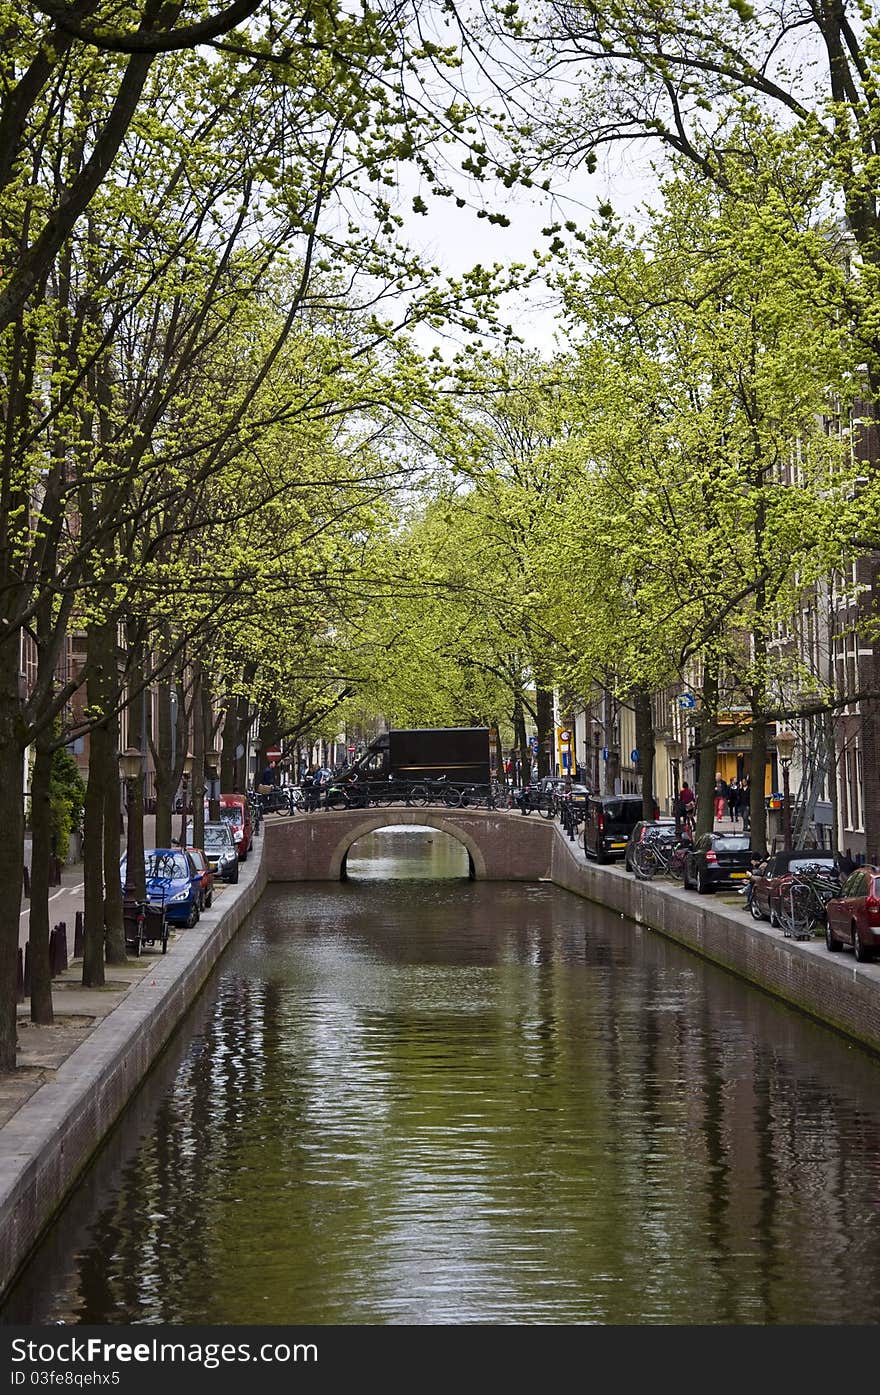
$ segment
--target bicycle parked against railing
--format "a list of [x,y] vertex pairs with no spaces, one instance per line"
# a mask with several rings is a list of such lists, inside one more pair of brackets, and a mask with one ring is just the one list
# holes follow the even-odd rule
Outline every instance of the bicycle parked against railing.
[[443,776],[435,780],[427,780],[414,784],[408,792],[407,803],[416,807],[423,807],[433,803],[441,803],[450,808],[460,807],[462,800],[462,790],[448,782],[447,777]]
[[637,844],[631,857],[634,874],[639,880],[650,880],[656,875],[668,875],[674,880],[683,882],[686,855],[693,846],[692,840],[672,837],[655,837]]
[[523,815],[527,815],[536,810],[543,817],[549,820],[554,818],[556,814],[556,799],[551,792],[541,790],[533,786],[528,786],[521,789],[514,791],[513,798],[515,805]]
[[815,927],[822,925],[827,926],[826,902],[840,893],[841,881],[839,877],[818,866],[804,868],[792,874],[790,880],[780,888],[778,918],[784,936],[800,940],[811,938]]

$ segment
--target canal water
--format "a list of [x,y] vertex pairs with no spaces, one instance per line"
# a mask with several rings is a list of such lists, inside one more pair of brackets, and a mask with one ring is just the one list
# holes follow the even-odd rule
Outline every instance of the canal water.
[[270,887],[231,947],[180,1032],[4,1305],[2,1322],[279,1324],[516,1323],[762,1324],[876,1322],[880,1287],[880,1062],[650,932],[549,885],[469,883],[465,853],[438,833],[399,829],[375,834],[352,849],[347,883]]

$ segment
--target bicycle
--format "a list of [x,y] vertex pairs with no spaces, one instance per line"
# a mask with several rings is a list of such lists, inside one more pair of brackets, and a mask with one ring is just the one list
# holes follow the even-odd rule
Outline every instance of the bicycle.
[[441,803],[450,808],[460,807],[462,800],[462,791],[455,786],[447,783],[445,777],[441,777],[436,780],[429,780],[415,784],[409,790],[407,797],[407,804],[417,807],[426,807],[430,802]]
[[527,816],[534,811],[538,811],[540,815],[548,819],[554,818],[556,813],[556,801],[552,793],[540,791],[531,786],[529,786],[514,792],[514,801],[521,814]]
[[691,842],[678,839],[662,838],[655,838],[637,844],[631,858],[633,869],[638,880],[651,880],[656,874],[667,875],[676,881],[684,882],[685,857],[692,846]]
[[799,940],[811,938],[814,929],[819,925],[827,925],[826,902],[840,892],[841,880],[821,872],[818,867],[803,869],[793,874],[788,884],[781,891],[779,903],[778,920],[785,937]]

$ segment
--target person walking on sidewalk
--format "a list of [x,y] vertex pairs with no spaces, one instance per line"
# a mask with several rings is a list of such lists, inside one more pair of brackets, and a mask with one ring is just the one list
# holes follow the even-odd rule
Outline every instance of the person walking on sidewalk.
[[729,783],[727,798],[727,806],[730,819],[735,823],[739,815],[740,789],[738,782],[734,780]]
[[717,772],[714,793],[715,808],[714,812],[716,821],[723,819],[725,813],[725,809],[728,793],[728,787],[727,782],[723,780],[720,772]]

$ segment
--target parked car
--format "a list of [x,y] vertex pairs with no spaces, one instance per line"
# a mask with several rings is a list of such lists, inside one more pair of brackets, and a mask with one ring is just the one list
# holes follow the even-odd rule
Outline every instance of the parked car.
[[556,799],[569,798],[573,807],[580,810],[584,809],[590,794],[589,788],[581,782],[574,781],[568,782],[565,777],[545,776],[540,779],[537,788],[542,793],[552,793]]
[[[190,928],[196,924],[200,916],[201,875],[187,852],[179,848],[146,850],[144,854],[147,904],[150,909],[158,910],[164,906],[166,919],[170,924],[181,924]],[[124,855],[120,862],[120,874],[124,886],[126,876],[126,859]]]
[[794,873],[802,871],[809,867],[820,866],[824,871],[833,872],[835,865],[833,853],[814,850],[781,850],[771,855],[752,876],[753,888],[750,909],[752,916],[757,920],[769,919],[771,925],[778,926],[780,894]]
[[684,863],[684,887],[690,889],[695,889],[702,894],[716,889],[720,886],[738,887],[749,879],[751,868],[751,840],[749,834],[713,833],[704,834],[688,853]]
[[601,863],[612,861],[625,854],[628,840],[635,826],[643,818],[643,803],[641,795],[590,795],[586,802],[584,826],[584,852]]
[[633,828],[627,841],[624,857],[624,863],[627,871],[633,871],[633,865],[632,858],[637,844],[647,841],[654,837],[674,834],[675,828],[675,819],[666,816],[651,820],[641,819]]
[[238,855],[240,861],[245,861],[253,843],[254,831],[248,800],[244,794],[220,794],[220,817],[230,824]]
[[203,849],[187,846],[186,851],[200,876],[201,892],[199,906],[200,912],[211,907],[213,899],[214,875]]
[[826,948],[832,952],[838,951],[844,944],[852,946],[857,962],[866,962],[872,959],[880,945],[880,869],[874,866],[865,866],[857,869],[845,882],[839,895],[826,901]]
[[204,826],[204,851],[212,874],[231,884],[236,884],[239,879],[239,864],[238,855],[230,824],[224,820],[216,822],[206,822]]

